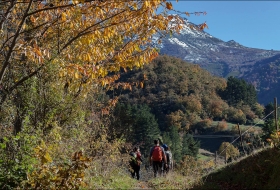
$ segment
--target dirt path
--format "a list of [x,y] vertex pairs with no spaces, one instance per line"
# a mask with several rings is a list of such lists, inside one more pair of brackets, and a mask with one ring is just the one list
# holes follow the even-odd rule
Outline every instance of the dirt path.
[[143,167],[142,166],[140,173],[140,179],[141,180],[137,181],[136,187],[135,185],[135,189],[154,189],[150,187],[149,188],[149,184],[148,181],[153,178],[153,172],[151,167],[150,167],[147,169],[146,169]]
[[149,187],[147,182],[145,181],[138,181],[138,182],[135,187],[135,189],[153,189]]

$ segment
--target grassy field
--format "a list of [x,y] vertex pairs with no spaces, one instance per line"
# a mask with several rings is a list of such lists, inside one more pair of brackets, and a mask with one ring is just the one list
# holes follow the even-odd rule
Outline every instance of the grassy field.
[[[250,125],[246,125],[240,124],[239,126],[242,132],[243,131],[244,131],[251,127],[255,129],[256,130],[261,130],[260,124],[261,125],[265,122],[263,121],[254,121],[254,124]],[[227,130],[232,130],[232,127],[238,124],[227,122]],[[217,126],[218,123],[222,121],[213,121],[211,126]]]

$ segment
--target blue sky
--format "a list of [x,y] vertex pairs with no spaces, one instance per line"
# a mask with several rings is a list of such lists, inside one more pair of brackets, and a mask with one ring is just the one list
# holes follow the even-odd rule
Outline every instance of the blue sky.
[[174,9],[186,12],[191,12],[206,11],[208,15],[193,16],[187,17],[192,23],[198,24],[206,22],[210,29],[205,29],[206,32],[224,41],[234,40],[242,45],[255,48],[280,50],[280,1],[192,1],[180,0],[177,2],[174,0],[172,2]]

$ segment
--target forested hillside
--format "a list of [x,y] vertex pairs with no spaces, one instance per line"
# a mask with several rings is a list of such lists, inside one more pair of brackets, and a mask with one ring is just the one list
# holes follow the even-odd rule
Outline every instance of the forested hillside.
[[153,61],[150,65],[145,65],[143,69],[139,69],[134,71],[130,71],[121,75],[120,81],[143,83],[143,88],[135,86],[132,91],[115,90],[112,95],[116,96],[120,95],[119,102],[128,102],[132,104],[146,104],[152,108],[152,112],[156,115],[161,130],[166,130],[170,125],[174,125],[179,129],[186,129],[200,119],[215,118],[223,118],[222,111],[228,107],[227,103],[220,98],[217,94],[217,91],[226,88],[226,82],[224,79],[212,76],[210,73],[202,69],[198,65],[194,65],[173,57],[162,56]]
[[132,104],[146,104],[150,107],[152,112],[158,120],[159,126],[162,131],[167,130],[171,126],[175,126],[179,129],[187,131],[195,124],[202,120],[221,120],[223,119],[234,122],[245,123],[261,115],[262,109],[256,100],[256,93],[252,85],[248,84],[243,80],[231,78],[227,81],[225,79],[214,76],[197,65],[188,63],[177,58],[166,56],[161,56],[150,64],[145,66],[141,69],[122,73],[119,81],[124,82],[137,82],[142,85],[135,85],[132,90],[116,90],[108,92],[112,97],[119,96],[119,102],[126,102]]
[[[256,102],[256,92],[253,86],[240,79],[234,78],[225,79],[214,76],[197,65],[186,62],[180,59],[168,56],[160,56],[151,63],[145,66],[141,69],[130,71],[123,71],[118,82],[132,84],[128,89],[115,89],[107,92],[111,98],[117,98],[118,102],[113,113],[112,121],[110,129],[116,138],[123,137],[134,144],[141,144],[143,149],[147,154],[153,140],[162,135],[162,141],[170,145],[175,154],[175,158],[179,161],[186,155],[193,155],[195,158],[197,154],[197,147],[190,151],[192,146],[199,147],[198,142],[192,141],[185,145],[190,152],[185,155],[180,147],[185,140],[187,134],[204,134],[222,131],[227,128],[227,122],[231,122],[237,124],[252,124],[255,119],[262,116],[264,108]],[[214,121],[218,121],[218,124],[214,125]],[[235,134],[234,131],[229,133]]]

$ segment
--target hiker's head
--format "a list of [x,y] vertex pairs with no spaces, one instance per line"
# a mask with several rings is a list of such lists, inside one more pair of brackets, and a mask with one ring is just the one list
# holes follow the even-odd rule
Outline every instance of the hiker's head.
[[134,147],[133,151],[135,151],[133,152],[139,151],[139,147]]
[[162,145],[162,146],[166,152],[168,150],[168,146],[165,144]]
[[159,144],[159,140],[157,138],[155,141],[154,139],[154,144],[157,145]]

